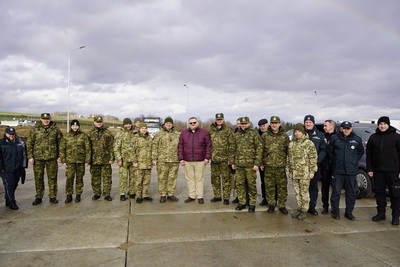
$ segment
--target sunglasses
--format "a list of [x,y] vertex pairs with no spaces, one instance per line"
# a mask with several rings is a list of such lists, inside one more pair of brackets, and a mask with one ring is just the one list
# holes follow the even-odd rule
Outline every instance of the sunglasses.
[[198,122],[189,122],[190,125],[194,125]]

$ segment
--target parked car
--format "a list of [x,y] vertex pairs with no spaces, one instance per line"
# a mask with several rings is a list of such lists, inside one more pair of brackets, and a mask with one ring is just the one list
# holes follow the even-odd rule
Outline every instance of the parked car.
[[[357,180],[357,186],[358,190],[357,194],[357,198],[372,197],[374,196],[374,178],[368,175],[366,168],[366,154],[364,153],[363,157],[360,159],[359,164],[358,173],[356,178]],[[376,131],[377,125],[372,123],[352,123],[353,132],[359,136],[360,136],[363,142],[364,148],[366,148],[366,144],[370,136]],[[324,132],[323,123],[316,123],[315,126],[319,131]],[[286,132],[290,138],[293,134],[293,129]],[[336,132],[340,132],[340,123],[337,123]],[[400,134],[400,130],[397,130],[397,133]]]

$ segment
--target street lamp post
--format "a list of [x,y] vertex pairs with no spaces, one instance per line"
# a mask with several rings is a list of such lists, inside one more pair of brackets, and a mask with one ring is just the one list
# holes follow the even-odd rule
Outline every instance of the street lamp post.
[[187,85],[185,83],[184,86],[185,87],[187,88],[187,103],[186,104],[187,108],[186,111],[188,117],[189,115],[189,89]]
[[86,47],[87,46],[80,46],[80,47],[69,50],[68,63],[68,81],[68,103],[67,120],[67,134],[69,131],[70,111],[70,74],[71,56],[71,52],[73,51],[82,49]]

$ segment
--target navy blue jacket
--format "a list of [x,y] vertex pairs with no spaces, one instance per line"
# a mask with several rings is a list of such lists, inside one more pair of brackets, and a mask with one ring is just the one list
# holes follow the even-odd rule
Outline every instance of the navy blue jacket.
[[366,153],[367,171],[392,171],[396,172],[400,171],[400,135],[396,133],[396,129],[390,126],[389,129],[383,132],[377,128],[376,133],[370,136],[367,144]]
[[344,136],[342,132],[333,136],[330,140],[327,150],[328,154],[332,161],[333,174],[352,175],[357,175],[358,171],[358,162],[364,154],[364,147],[362,143],[362,139],[353,132],[347,137]]
[[14,141],[12,141],[4,135],[4,136],[0,141],[0,172],[13,172],[19,168],[27,168],[27,162],[26,147],[24,142],[17,136],[15,137]]
[[316,179],[320,180],[321,176],[320,171],[322,162],[323,162],[326,157],[327,153],[326,150],[327,146],[325,140],[324,134],[316,129],[315,125],[312,130],[306,130],[310,140],[312,141],[315,146],[318,156],[318,171],[314,174],[316,175]]

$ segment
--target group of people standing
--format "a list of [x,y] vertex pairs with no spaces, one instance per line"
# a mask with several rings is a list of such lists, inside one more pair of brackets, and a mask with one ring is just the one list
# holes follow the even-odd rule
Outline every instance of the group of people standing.
[[[340,219],[339,203],[342,187],[346,192],[346,207],[344,215],[348,220],[355,220],[353,213],[356,197],[356,176],[358,172],[358,162],[364,153],[364,147],[361,138],[352,131],[352,124],[347,121],[341,123],[340,131],[336,133],[336,123],[330,119],[324,122],[324,134],[316,129],[314,116],[306,115],[303,122],[295,125],[291,141],[282,127],[279,116],[271,116],[269,126],[267,119],[260,119],[258,131],[252,128],[249,117],[242,117],[237,120],[237,128],[233,131],[225,122],[223,113],[217,113],[209,131],[201,128],[196,117],[188,118],[188,128],[181,132],[175,131],[172,118],[166,117],[160,131],[152,138],[147,131],[147,125],[136,118],[133,123],[130,118],[123,119],[123,126],[115,137],[103,124],[103,118],[99,116],[94,117],[94,126],[87,134],[81,131],[79,121],[75,119],[71,121],[68,133],[64,136],[52,120],[49,113],[42,113],[40,121],[30,131],[26,145],[16,134],[15,128],[8,127],[0,144],[0,172],[5,189],[6,205],[11,209],[19,209],[15,200],[15,190],[28,162],[33,166],[36,194],[33,206],[42,203],[45,187],[44,176],[47,172],[50,202],[56,204],[58,189],[57,183],[58,163],[64,164],[66,169],[66,203],[72,202],[75,191],[75,202],[80,202],[84,183],[85,168],[90,166],[91,182],[93,193],[92,201],[103,197],[107,201],[111,201],[112,171],[111,164],[116,162],[119,167],[119,195],[121,201],[136,197],[136,202],[153,201],[148,191],[150,183],[152,166],[157,166],[159,203],[180,201],[175,195],[179,166],[183,166],[188,188],[188,198],[183,202],[188,203],[197,200],[199,204],[204,204],[204,178],[206,165],[211,164],[211,183],[214,195],[210,202],[223,201],[224,206],[229,204],[232,190],[236,189],[237,197],[231,203],[237,203],[236,210],[248,209],[249,213],[255,211],[257,195],[257,172],[260,172],[262,200],[259,206],[267,206],[267,213],[273,213],[276,207],[282,214],[288,214],[286,207],[288,193],[287,178],[292,179],[298,207],[291,217],[303,220],[310,214],[317,216],[318,182],[321,180],[322,214],[328,214],[330,205],[333,219]],[[379,119],[376,133],[371,136],[367,146],[367,168],[370,176],[374,177],[378,214],[373,217],[374,221],[385,220],[386,197],[384,189],[389,188],[392,212],[392,225],[399,225],[399,198],[393,194],[392,184],[399,179],[400,163],[400,137],[390,125],[390,119],[385,116]],[[332,185],[332,195],[328,196]]]

